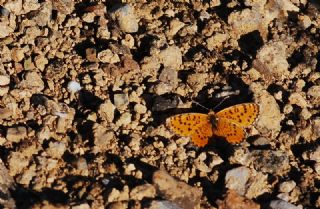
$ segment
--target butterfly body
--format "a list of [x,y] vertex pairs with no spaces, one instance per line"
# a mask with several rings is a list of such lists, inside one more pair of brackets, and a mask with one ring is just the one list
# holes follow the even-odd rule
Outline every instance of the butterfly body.
[[189,136],[195,145],[202,147],[206,145],[210,137],[217,136],[225,138],[228,142],[233,143],[239,143],[244,139],[245,135],[244,128],[250,125],[254,122],[258,115],[259,111],[259,105],[252,103],[245,103],[232,106],[222,110],[216,113],[211,110],[208,114],[196,113],[191,113],[179,114],[171,117],[167,119],[167,124],[171,130],[177,134],[183,136]]

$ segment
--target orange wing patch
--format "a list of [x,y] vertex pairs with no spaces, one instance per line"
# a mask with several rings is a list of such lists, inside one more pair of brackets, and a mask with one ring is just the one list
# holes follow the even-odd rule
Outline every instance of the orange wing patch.
[[227,119],[231,122],[236,124],[242,127],[245,127],[250,125],[254,122],[257,117],[259,113],[259,107],[257,104],[253,103],[242,103],[244,104],[240,104],[232,106],[222,110],[217,113],[216,114],[217,118],[223,118]]
[[195,113],[187,113],[185,114],[181,114],[168,118],[167,122],[167,126],[177,134],[181,136],[190,136],[194,144],[201,147],[205,146],[208,142],[209,138],[213,136],[212,127],[207,114]]

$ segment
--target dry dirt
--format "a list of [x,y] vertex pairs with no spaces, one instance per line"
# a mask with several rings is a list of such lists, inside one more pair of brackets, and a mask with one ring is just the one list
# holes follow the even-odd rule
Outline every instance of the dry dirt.
[[[0,0],[0,165],[0,203],[3,208],[63,208],[82,209],[95,208],[126,209],[183,209],[204,208],[237,209],[241,208],[306,209],[320,208],[320,3],[315,0],[267,0],[155,1],[116,1],[94,0],[82,1],[60,0],[47,1],[25,0]],[[242,143],[235,145],[228,144],[222,139],[213,138],[205,148],[195,147],[188,137],[180,137],[169,131],[165,125],[166,117],[185,112],[209,112],[195,102],[215,111],[243,102],[256,102],[260,107],[260,114],[255,123],[246,130],[248,135]]]

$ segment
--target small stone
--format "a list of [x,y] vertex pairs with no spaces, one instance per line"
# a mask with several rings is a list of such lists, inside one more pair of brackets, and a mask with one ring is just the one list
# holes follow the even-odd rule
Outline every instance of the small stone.
[[268,138],[264,137],[258,137],[255,141],[254,139],[253,145],[258,146],[262,146],[270,144],[270,140]]
[[116,108],[109,99],[108,101],[107,99],[107,101],[100,105],[99,108],[99,115],[107,121],[109,122],[113,122],[114,116],[114,112]]
[[120,118],[117,120],[116,125],[119,126],[125,126],[131,123],[132,119],[131,121],[132,116],[131,113],[127,112],[126,112],[122,114],[121,114]]
[[[95,153],[102,152],[104,152],[109,149],[116,145],[114,142],[115,135],[113,130],[109,130],[106,128],[96,123],[93,126],[94,146],[95,144],[94,151]],[[113,146],[110,145],[113,144]]]
[[288,193],[292,191],[296,185],[296,183],[292,180],[290,181],[282,182],[279,186],[279,192]]
[[3,87],[9,85],[10,81],[10,76],[6,75],[0,75],[0,87]]
[[118,108],[123,109],[127,108],[126,107],[129,103],[129,99],[127,94],[123,93],[117,93],[115,94],[114,95],[114,105]]
[[97,56],[96,49],[94,48],[87,48],[86,51],[86,57],[89,62],[96,62],[97,60]]
[[[16,15],[20,15],[22,13],[22,9],[23,1],[21,0],[15,0],[11,1],[6,1],[2,2],[2,4],[2,6],[11,12]],[[5,2],[7,3],[3,4]]]
[[265,136],[271,139],[275,138],[279,133],[281,129],[281,125],[282,117],[278,103],[276,101],[272,95],[271,95],[265,90],[263,88],[260,84],[254,84],[254,82],[251,86],[251,90],[254,92],[255,98],[256,103],[259,104],[260,108],[260,112],[258,117],[255,123],[257,125],[255,126],[262,136]]
[[182,54],[180,49],[176,46],[169,46],[168,48],[161,50],[158,56],[160,63],[163,63],[164,67],[165,68],[179,70],[182,64]]
[[284,114],[288,114],[292,112],[293,110],[293,109],[292,105],[288,104],[286,106],[285,104],[284,111],[283,109]]
[[75,93],[81,90],[81,86],[80,83],[79,83],[76,81],[70,81],[68,84],[67,88],[69,92]]
[[173,88],[177,87],[178,83],[178,74],[177,70],[169,68],[164,68],[166,69],[163,69],[159,76],[159,80],[162,82],[163,82],[169,85]]
[[309,16],[305,15],[302,15],[298,16],[299,23],[302,28],[305,29],[309,28],[311,26],[312,22]]
[[53,7],[58,11],[63,14],[67,15],[72,13],[74,9],[75,2],[72,0],[56,0],[51,2],[53,2]]
[[66,144],[64,142],[60,142],[56,141],[57,142],[51,142],[50,141],[49,146],[46,151],[50,157],[55,158],[60,159],[65,152],[66,150]]
[[16,127],[8,128],[6,136],[6,138],[8,141],[17,143],[21,141],[22,140],[27,137],[27,129],[23,126],[20,126]]
[[203,73],[194,73],[196,74],[192,74],[188,76],[187,82],[193,90],[193,91],[197,92],[201,90],[206,84],[206,82],[207,74]]
[[87,176],[89,172],[88,169],[88,165],[86,159],[82,157],[81,156],[78,160],[77,158],[76,164],[77,170],[81,171],[81,175],[86,176]]
[[134,111],[139,114],[145,114],[147,111],[147,107],[141,104],[136,104],[134,107]]
[[8,36],[15,31],[14,30],[14,29],[9,26],[4,22],[0,22],[0,38],[4,38]]
[[303,108],[300,114],[303,119],[306,120],[310,119],[312,115],[310,111],[306,108]]
[[139,27],[138,22],[138,20],[135,14],[134,7],[133,7],[130,5],[127,4],[119,7],[111,13],[111,16],[118,21],[119,26],[122,31],[128,33],[133,33],[137,32]]
[[248,199],[247,198],[240,195],[235,191],[229,189],[223,200],[219,200],[217,201],[218,209],[260,209],[260,205],[256,203],[252,200]]
[[270,205],[269,205],[271,209],[302,209],[290,203],[283,200],[274,200],[270,202]]
[[227,34],[222,33],[218,33],[210,37],[206,40],[208,49],[211,51],[215,49],[215,48],[219,48],[222,47],[224,42],[226,42],[229,37]]
[[316,85],[318,86],[313,86],[308,89],[307,94],[308,97],[311,97],[311,101],[315,100],[314,101],[314,103],[320,103],[320,85]]
[[308,107],[308,103],[305,99],[300,93],[296,92],[292,93],[289,97],[289,102],[292,106],[293,104],[298,106],[302,108],[304,108]]
[[268,79],[276,78],[277,79],[282,80],[288,77],[289,75],[289,63],[287,62],[287,58],[286,45],[282,42],[271,42],[266,44],[258,51],[256,61],[260,63],[259,65],[255,65],[255,68],[261,73]]
[[144,198],[154,198],[156,194],[156,191],[154,186],[150,184],[145,184],[143,185],[137,186],[132,189],[130,193],[130,199],[137,200],[142,200]]
[[114,54],[110,49],[105,49],[107,50],[104,50],[98,53],[98,60],[102,62],[103,63],[108,63],[112,64],[120,62],[120,58],[119,58],[118,54]]
[[170,21],[169,29],[166,34],[170,37],[173,37],[179,30],[185,26],[185,23],[181,22],[178,18],[175,18]]
[[14,48],[11,50],[11,54],[12,60],[15,60],[13,61],[18,62],[22,61],[25,56],[24,55],[25,50],[22,48]]
[[243,166],[229,170],[226,174],[225,179],[226,187],[229,189],[235,190],[238,194],[243,195],[246,193],[246,184],[250,177],[251,171],[250,173],[250,169],[244,166]]
[[29,163],[29,159],[21,153],[19,152],[11,152],[11,153],[9,157],[8,164],[8,168],[10,176],[15,176],[17,174],[21,173],[25,167],[27,167]]
[[86,13],[82,16],[82,20],[87,23],[93,23],[94,21],[95,15],[96,17],[95,13],[91,12],[87,13]]

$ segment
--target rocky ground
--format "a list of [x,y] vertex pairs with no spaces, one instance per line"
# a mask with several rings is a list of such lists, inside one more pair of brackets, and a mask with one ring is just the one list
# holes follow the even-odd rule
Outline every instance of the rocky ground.
[[[260,208],[285,209],[320,208],[320,37],[320,3],[315,0],[263,0],[159,1],[115,1],[95,0],[81,1],[59,0],[47,1],[25,0],[0,0],[0,124],[0,181],[0,202],[4,208],[61,208],[84,209],[91,208],[170,209],[217,208],[221,209]],[[238,145],[231,145],[220,139],[214,139],[204,148],[195,147],[188,137],[180,137],[169,131],[165,125],[166,118],[181,112],[208,112],[192,101],[218,111],[229,106],[245,102],[254,102],[260,105],[260,114],[254,125],[247,129],[248,138]]]

